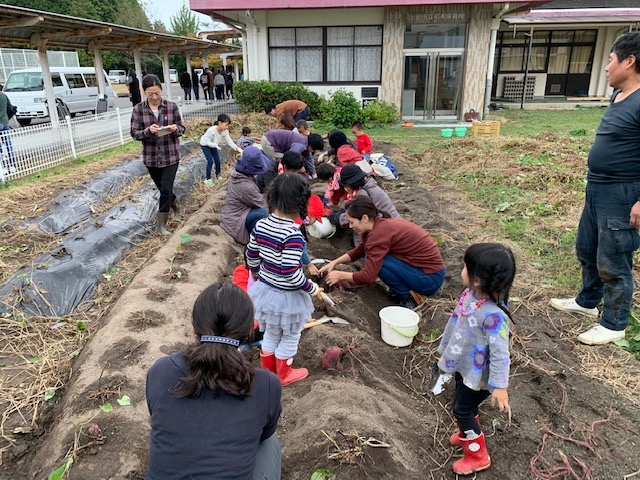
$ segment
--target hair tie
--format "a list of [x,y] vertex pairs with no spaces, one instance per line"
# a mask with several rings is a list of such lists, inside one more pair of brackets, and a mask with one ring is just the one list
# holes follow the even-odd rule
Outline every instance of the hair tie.
[[204,343],[218,343],[230,345],[236,347],[240,347],[240,341],[238,340],[226,337],[216,336],[204,335],[200,335],[200,341]]

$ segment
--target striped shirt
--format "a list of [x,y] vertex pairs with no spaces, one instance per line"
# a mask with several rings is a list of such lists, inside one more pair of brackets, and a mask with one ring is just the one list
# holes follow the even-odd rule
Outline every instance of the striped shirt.
[[301,289],[311,294],[315,292],[316,288],[315,284],[305,277],[302,268],[302,254],[306,244],[298,226],[291,220],[276,216],[272,214],[267,218],[259,220],[251,234],[249,243],[246,251],[247,263],[251,271],[258,274],[260,280],[270,286],[283,290],[296,290]]

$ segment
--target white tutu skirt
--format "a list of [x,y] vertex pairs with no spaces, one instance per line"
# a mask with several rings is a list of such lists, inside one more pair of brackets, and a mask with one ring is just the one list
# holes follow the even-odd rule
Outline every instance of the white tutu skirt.
[[310,295],[302,290],[283,290],[272,287],[261,281],[257,281],[249,290],[249,295],[253,302],[255,311],[255,317],[258,321],[260,331],[264,332],[267,325],[280,328],[283,334],[298,333],[303,329],[305,323],[311,318],[314,308]]

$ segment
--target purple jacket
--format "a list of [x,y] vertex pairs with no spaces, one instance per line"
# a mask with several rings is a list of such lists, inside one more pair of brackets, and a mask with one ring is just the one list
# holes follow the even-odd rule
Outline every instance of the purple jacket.
[[305,148],[308,144],[308,137],[293,131],[282,129],[268,130],[264,135],[271,144],[276,152],[283,153],[288,151],[294,143],[304,144]]
[[252,208],[267,208],[267,204],[264,198],[260,192],[253,176],[242,174],[233,169],[231,173],[224,205],[221,211],[220,218],[220,224],[221,228],[235,239],[239,243],[246,245],[249,241],[249,234],[245,227],[245,219]]

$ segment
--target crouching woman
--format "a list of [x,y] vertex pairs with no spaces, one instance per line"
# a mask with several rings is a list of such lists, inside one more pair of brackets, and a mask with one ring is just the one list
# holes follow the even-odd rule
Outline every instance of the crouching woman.
[[250,359],[238,349],[239,345],[249,342],[253,331],[254,309],[249,296],[240,288],[230,284],[213,284],[198,296],[193,309],[192,322],[195,343],[185,350],[157,360],[147,374],[146,397],[151,419],[150,459],[146,479],[218,479],[273,480],[280,479],[281,447],[275,433],[281,411],[281,383],[275,375],[266,370],[254,368]]
[[[445,266],[435,239],[426,231],[412,222],[399,218],[390,218],[386,212],[379,211],[371,198],[367,196],[357,196],[347,203],[345,213],[350,226],[354,232],[362,237],[361,242],[353,249],[319,269],[321,274],[326,274],[326,283],[331,286],[343,280],[363,285],[373,284],[377,276],[386,284],[402,306],[415,309],[419,295],[432,295],[440,289],[445,277]],[[336,265],[352,262],[364,257],[364,268],[357,272],[350,272],[334,270]]]

